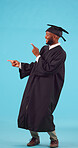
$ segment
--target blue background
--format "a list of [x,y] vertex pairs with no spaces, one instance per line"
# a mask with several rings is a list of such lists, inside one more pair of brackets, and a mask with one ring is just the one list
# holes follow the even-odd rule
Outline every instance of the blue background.
[[[20,62],[26,62],[30,63],[35,61],[36,58],[32,52],[32,46],[29,44],[32,43],[40,50],[43,45],[45,45],[45,31],[47,28],[47,23],[52,24],[63,27],[65,29],[69,32],[69,35],[63,34],[67,41],[65,43],[61,38],[59,41],[66,52],[67,56],[65,64],[66,69],[65,74],[65,80],[63,88],[60,97],[59,102],[54,113],[54,120],[56,127],[56,132],[60,141],[61,147],[78,147],[77,139],[78,135],[78,67],[78,59],[77,61],[78,55],[77,43],[78,37],[78,0],[55,0],[57,1],[51,0],[0,0],[0,145],[3,147],[24,147],[28,141],[30,137],[29,131],[18,129],[17,124],[17,119],[24,89],[27,83],[28,77],[22,80],[20,80],[18,68],[12,67],[10,62],[6,61],[10,59],[13,60],[17,60]],[[49,139],[48,135],[44,133],[40,133],[43,145],[45,147],[44,143],[49,146]]]

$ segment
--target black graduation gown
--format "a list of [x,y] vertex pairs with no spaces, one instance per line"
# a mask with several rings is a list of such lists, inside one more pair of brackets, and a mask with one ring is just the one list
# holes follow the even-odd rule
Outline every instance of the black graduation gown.
[[60,95],[61,90],[63,86],[65,73],[65,65],[66,53],[62,48],[60,45],[58,46],[53,48],[49,50],[49,46],[43,46],[40,51],[40,54],[41,56],[38,61],[32,62],[30,64],[26,63],[21,63],[22,69],[19,69],[20,77],[20,79],[22,79],[27,76],[29,76],[27,84],[25,89],[24,92],[20,108],[18,119],[18,127],[21,128],[28,129],[32,131],[43,132],[47,132],[55,130],[55,126],[53,122],[53,116],[52,114],[55,109],[56,106]]

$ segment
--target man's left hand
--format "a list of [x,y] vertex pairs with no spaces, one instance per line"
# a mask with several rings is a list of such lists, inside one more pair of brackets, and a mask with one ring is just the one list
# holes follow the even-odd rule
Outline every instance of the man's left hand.
[[36,47],[31,43],[32,47],[33,45],[33,51],[32,49],[33,54],[37,57],[39,54],[40,56],[39,49]]

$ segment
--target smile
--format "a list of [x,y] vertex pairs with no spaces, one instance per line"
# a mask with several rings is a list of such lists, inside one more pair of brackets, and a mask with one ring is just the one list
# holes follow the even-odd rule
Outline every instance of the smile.
[[46,39],[46,42],[48,42],[48,39]]

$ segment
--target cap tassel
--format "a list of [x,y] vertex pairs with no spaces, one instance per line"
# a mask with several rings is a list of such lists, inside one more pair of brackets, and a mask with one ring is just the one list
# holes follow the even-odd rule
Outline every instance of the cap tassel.
[[61,36],[64,41],[66,41],[66,39],[62,36]]

